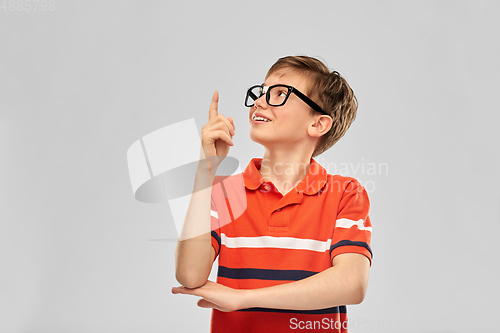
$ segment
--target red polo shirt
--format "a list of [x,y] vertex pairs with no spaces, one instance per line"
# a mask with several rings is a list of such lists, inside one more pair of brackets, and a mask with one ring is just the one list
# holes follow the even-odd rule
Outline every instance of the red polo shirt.
[[[369,216],[369,200],[365,189],[354,178],[327,174],[326,170],[312,158],[308,174],[296,187],[283,196],[271,182],[265,182],[259,172],[262,158],[253,158],[243,173],[227,177],[216,176],[212,188],[212,244],[219,259],[217,282],[230,287],[240,289],[250,289],[266,287],[300,280],[332,267],[332,259],[340,253],[361,253],[372,261],[372,251],[370,247],[371,227]],[[212,311],[211,332],[217,333],[226,332],[293,332],[298,329],[310,332],[347,332],[347,319],[346,306],[337,306],[331,308],[305,311],[258,308],[252,308],[231,312]]]

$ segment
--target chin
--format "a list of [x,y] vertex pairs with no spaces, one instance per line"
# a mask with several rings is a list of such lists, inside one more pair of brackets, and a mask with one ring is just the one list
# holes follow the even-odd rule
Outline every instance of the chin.
[[250,136],[249,134],[250,139],[256,143],[263,145],[265,141],[264,141],[261,139],[263,138],[258,135],[252,134],[252,131],[250,131]]

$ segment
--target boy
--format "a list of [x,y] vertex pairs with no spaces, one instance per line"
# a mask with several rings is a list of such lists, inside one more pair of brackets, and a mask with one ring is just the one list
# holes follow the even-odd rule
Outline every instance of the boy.
[[[234,120],[217,114],[218,92],[214,93],[209,113],[209,122],[202,128],[202,148],[207,160],[200,162],[195,181],[195,189],[176,250],[176,278],[183,287],[174,287],[171,292],[200,296],[199,307],[212,308],[211,332],[291,332],[297,329],[311,331],[347,332],[346,305],[361,303],[366,293],[372,257],[370,245],[371,225],[368,214],[369,202],[366,191],[355,178],[328,174],[313,158],[328,149],[343,136],[356,116],[357,100],[347,82],[336,72],[331,72],[319,59],[303,56],[291,56],[279,59],[270,69],[263,84],[250,88],[247,93],[245,104],[249,108],[250,138],[265,147],[264,158],[253,158],[242,174],[242,183],[234,176],[227,177],[223,182],[212,181],[212,176],[229,150],[235,130]],[[213,262],[218,255],[219,261],[217,283],[207,281]],[[238,186],[244,188],[243,195],[238,195]]]

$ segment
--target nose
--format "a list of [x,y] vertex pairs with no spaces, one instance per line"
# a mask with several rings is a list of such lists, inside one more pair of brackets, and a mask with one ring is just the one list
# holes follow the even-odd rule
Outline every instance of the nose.
[[266,94],[263,94],[263,95],[254,101],[254,104],[255,108],[262,108],[260,109],[267,107],[266,96]]
[[249,112],[250,122],[254,112],[258,109],[263,109],[267,107],[268,105],[266,101],[266,99],[265,94],[258,98],[259,99],[254,100],[254,104],[250,109],[249,107]]

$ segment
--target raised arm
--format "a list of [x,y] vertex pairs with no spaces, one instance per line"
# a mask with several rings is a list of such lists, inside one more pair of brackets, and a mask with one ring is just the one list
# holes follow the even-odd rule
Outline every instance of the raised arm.
[[236,133],[232,117],[227,118],[218,112],[218,92],[216,91],[213,96],[209,112],[209,122],[203,126],[201,133],[202,139],[202,157],[198,165],[192,194],[182,229],[180,233],[175,252],[176,279],[183,286],[189,288],[196,288],[206,284],[215,256],[215,251],[211,245],[211,214],[210,210],[212,185],[217,168],[228,153],[230,146],[234,145],[231,137]]

